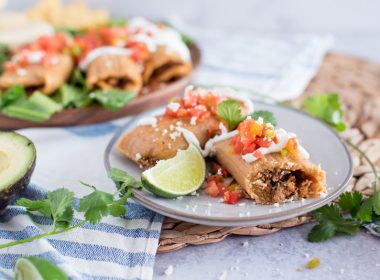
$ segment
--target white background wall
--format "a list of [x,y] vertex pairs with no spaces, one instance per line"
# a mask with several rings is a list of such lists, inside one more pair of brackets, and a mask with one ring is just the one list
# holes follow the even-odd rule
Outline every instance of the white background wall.
[[[286,33],[303,32],[333,33],[337,38],[336,50],[353,53],[380,61],[380,0],[235,0],[231,1],[223,0],[109,0],[86,0],[91,6],[96,7],[108,8],[114,15],[121,16],[125,15],[129,16],[140,15],[155,19],[159,19],[176,16],[181,18],[187,22],[202,27],[212,27],[221,28],[233,32],[239,29],[246,29],[256,32]],[[8,0],[8,8],[13,9],[22,9],[31,5],[37,1],[34,0]]]

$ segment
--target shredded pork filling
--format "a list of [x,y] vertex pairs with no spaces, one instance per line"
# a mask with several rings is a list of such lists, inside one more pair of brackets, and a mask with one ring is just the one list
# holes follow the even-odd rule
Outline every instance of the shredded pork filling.
[[309,188],[312,184],[312,181],[308,179],[306,175],[300,170],[275,169],[273,170],[266,170],[257,174],[252,178],[251,182],[250,187],[253,193],[257,196],[256,200],[259,200],[263,203],[268,204],[281,202],[288,199],[299,199],[308,197],[308,192]]

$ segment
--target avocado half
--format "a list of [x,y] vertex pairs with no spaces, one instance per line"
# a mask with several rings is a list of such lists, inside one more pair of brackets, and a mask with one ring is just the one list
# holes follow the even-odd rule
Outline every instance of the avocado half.
[[36,150],[34,144],[27,138],[15,132],[0,132],[0,213],[5,209],[7,205],[11,203],[15,198],[29,183],[35,166],[36,158]]

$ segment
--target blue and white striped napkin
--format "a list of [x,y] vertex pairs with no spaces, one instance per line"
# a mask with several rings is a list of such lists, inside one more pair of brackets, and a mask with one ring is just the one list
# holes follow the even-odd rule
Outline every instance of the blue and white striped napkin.
[[[51,260],[59,265],[74,279],[152,279],[153,267],[163,217],[131,201],[125,219],[111,217],[104,219],[102,223],[95,225],[88,224],[69,232],[0,251],[0,278],[12,279],[12,269],[18,257],[26,255],[37,255]],[[278,100],[284,100],[296,97],[300,94],[318,69],[319,64],[331,42],[330,38],[311,36],[293,37],[284,39],[238,34],[226,34],[218,32],[205,32],[190,30],[191,34],[203,49],[203,62],[195,80],[196,83],[213,84],[235,86],[250,89]],[[103,152],[118,124],[126,121],[126,119],[117,122],[73,128],[29,129],[19,131],[36,143],[38,155],[37,164],[31,184],[23,195],[34,198],[41,198],[46,191],[64,186],[74,191],[78,198],[88,194],[88,189],[79,184],[79,179],[91,183],[103,190],[109,191],[114,189],[113,183],[108,179],[103,164]],[[49,220],[38,215],[26,213],[21,207],[10,206],[0,218],[0,244],[37,234],[49,228]],[[76,223],[84,217],[76,216]]]
[[[0,279],[13,279],[13,267],[18,257],[26,255],[36,255],[52,261],[57,264],[63,269],[74,279],[152,279],[154,260],[163,217],[133,202],[129,202],[125,219],[110,217],[103,219],[101,223],[96,225],[88,224],[69,232],[6,249],[0,250]],[[99,125],[62,129],[27,129],[19,132],[28,137],[35,143],[37,151],[37,163],[32,182],[22,195],[32,199],[43,198],[47,190],[52,190],[63,186],[75,192],[76,197],[81,197],[89,193],[88,189],[79,184],[79,179],[93,184],[103,191],[114,192],[115,188],[113,182],[108,179],[103,164],[103,154],[105,147],[116,128],[115,124],[108,123]],[[0,243],[36,235],[49,230],[51,224],[51,220],[40,215],[27,213],[22,207],[10,206],[0,218]],[[83,220],[83,216],[76,214],[74,224]]]

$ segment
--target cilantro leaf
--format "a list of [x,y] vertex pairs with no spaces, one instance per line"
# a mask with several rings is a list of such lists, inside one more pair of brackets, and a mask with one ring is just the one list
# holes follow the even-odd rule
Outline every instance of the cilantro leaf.
[[369,198],[363,202],[356,216],[362,221],[365,222],[370,222],[372,221],[373,213],[373,197],[371,197]]
[[112,194],[97,190],[96,190],[81,199],[79,205],[78,210],[81,212],[85,212],[85,217],[90,223],[95,224],[99,222],[103,217],[108,215],[110,211],[108,206],[113,202],[113,198]]
[[48,204],[47,200],[32,200],[25,198],[21,198],[16,201],[16,205],[24,207],[29,211],[37,211],[43,215],[50,218],[51,216],[51,212],[49,202]]
[[346,127],[343,121],[343,110],[342,110],[338,95],[335,93],[331,93],[326,95],[317,94],[309,97],[305,99],[304,104],[304,108],[307,113],[325,122],[334,128],[339,132],[345,131]]
[[112,168],[109,172],[108,175],[114,182],[117,188],[121,195],[124,195],[128,188],[132,187],[135,188],[139,188],[143,187],[141,181],[137,180],[131,176],[126,172],[120,169],[116,168]]
[[30,200],[26,198],[22,198],[17,200],[16,204],[20,206],[26,207],[28,211],[37,211],[45,216],[53,219],[53,228],[67,228],[70,224],[72,220],[73,216],[73,207],[74,193],[64,188],[60,188],[58,189],[47,193],[46,199],[40,200]]
[[126,212],[126,208],[125,203],[126,205],[127,199],[131,196],[131,192],[127,192],[123,197],[118,200],[115,201],[109,206],[110,214],[115,217],[122,217],[124,216]]
[[241,106],[239,102],[234,100],[226,100],[218,104],[217,109],[217,114],[222,120],[228,124],[230,130],[232,130],[237,127],[238,124],[244,119],[242,115],[241,108]]
[[9,88],[2,94],[0,96],[0,109],[5,107],[18,101],[25,100],[27,99],[27,95],[25,90],[24,89],[21,85],[16,84]]
[[269,111],[263,110],[258,110],[260,111],[256,111],[251,114],[251,117],[256,120],[260,117],[262,118],[265,123],[269,123],[273,125],[273,126],[277,126],[277,121],[273,113]]
[[136,92],[130,91],[126,91],[113,89],[111,90],[97,90],[93,92],[88,96],[94,100],[95,100],[100,103],[103,107],[109,111],[116,111],[121,108],[123,107],[137,96]]
[[363,198],[361,193],[356,191],[354,192],[346,192],[341,194],[339,198],[339,205],[342,210],[348,211],[350,212],[352,217],[355,217],[360,208],[361,203]]
[[308,236],[308,240],[312,242],[319,242],[330,238],[339,233],[344,234],[354,234],[358,231],[360,224],[356,220],[352,219],[344,219],[340,214],[340,210],[338,206],[334,205],[326,205],[316,210],[313,214],[314,218],[319,222],[311,231]]
[[335,234],[336,233],[336,229],[335,224],[328,220],[325,221],[322,221],[318,224],[313,227],[308,236],[308,240],[312,242],[319,242],[332,238]]

